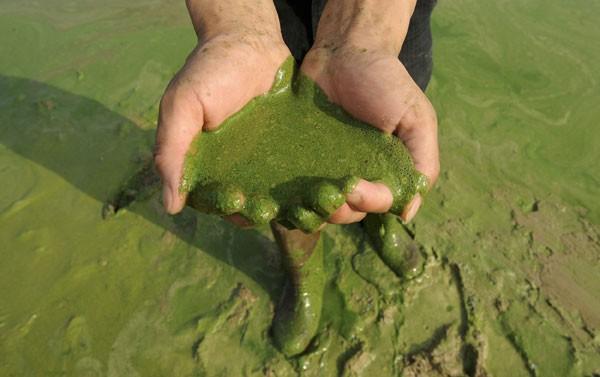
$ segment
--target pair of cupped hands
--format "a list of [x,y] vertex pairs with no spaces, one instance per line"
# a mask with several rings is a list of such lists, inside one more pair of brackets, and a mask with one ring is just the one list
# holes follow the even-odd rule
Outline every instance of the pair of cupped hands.
[[[279,68],[291,54],[283,40],[276,14],[266,14],[249,26],[239,22],[217,22],[217,26],[209,28],[192,4],[187,3],[199,40],[197,47],[192,51],[184,65],[168,85],[160,104],[159,122],[156,139],[155,163],[163,182],[163,201],[166,211],[172,214],[178,213],[185,206],[186,194],[179,191],[186,153],[193,139],[201,132],[216,130],[225,119],[237,112],[252,99],[269,91]],[[305,56],[300,71],[316,82],[332,102],[340,106],[353,116],[386,133],[390,133],[400,138],[408,149],[418,170],[427,176],[430,188],[438,177],[439,167],[436,115],[431,103],[412,79],[397,57],[408,26],[400,30],[401,37],[366,35],[343,30],[336,35],[335,17],[329,16],[327,6],[320,21],[314,45]],[[392,193],[383,183],[361,180],[346,198],[346,202],[327,221],[331,223],[344,224],[361,221],[368,213],[386,213],[392,204]],[[412,219],[421,205],[422,199],[419,193],[406,205],[401,217],[406,222]],[[242,216],[234,215],[228,219],[239,225],[250,225]]]

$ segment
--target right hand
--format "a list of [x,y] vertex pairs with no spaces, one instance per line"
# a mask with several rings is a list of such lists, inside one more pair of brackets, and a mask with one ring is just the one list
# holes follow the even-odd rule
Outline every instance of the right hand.
[[166,211],[171,214],[179,213],[185,205],[186,194],[179,191],[184,165],[185,157],[193,139],[203,130],[209,131],[215,129],[226,119],[238,111],[252,99],[267,92],[272,86],[278,69],[291,53],[279,35],[256,34],[245,32],[218,33],[200,42],[187,59],[186,63],[170,82],[161,100],[155,150],[155,164],[163,182],[163,201]]
[[[385,133],[397,136],[406,146],[414,162],[416,169],[427,177],[429,188],[435,183],[440,170],[437,134],[437,120],[435,110],[425,95],[413,80],[398,58],[398,54],[366,44],[346,46],[343,42],[339,42],[334,49],[313,47],[304,60],[301,68],[302,72],[315,81],[331,101],[339,105],[352,115]],[[336,224],[346,224],[360,221],[369,213],[386,213],[390,209],[393,199],[391,191],[384,184],[361,180],[346,198],[346,203],[329,217],[329,222]],[[407,222],[414,217],[423,199],[418,192],[406,205],[401,215],[402,221]]]
[[[436,113],[433,107],[398,58],[407,33],[410,21],[416,4],[416,0],[382,0],[371,2],[359,0],[328,0],[318,25],[315,43],[303,61],[301,71],[317,83],[331,101],[345,109],[348,113],[388,134],[394,134],[405,144],[418,170],[428,178],[428,188],[433,185],[439,173],[439,160]],[[385,213],[390,209],[393,199],[391,191],[383,184],[361,180],[346,198],[346,203],[329,218],[329,222],[341,224],[360,221],[369,213]],[[421,195],[417,193],[404,208],[401,217],[406,223],[414,217],[422,201]]]

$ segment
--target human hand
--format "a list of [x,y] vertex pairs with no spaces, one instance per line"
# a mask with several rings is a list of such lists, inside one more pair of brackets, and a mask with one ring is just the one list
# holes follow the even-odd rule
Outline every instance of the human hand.
[[[262,0],[253,6],[254,14],[244,14],[243,6],[230,8],[227,14],[221,14],[216,3],[206,0],[188,0],[188,6],[199,40],[197,47],[191,52],[185,64],[169,84],[161,100],[155,150],[155,164],[163,182],[163,201],[166,211],[172,214],[179,212],[185,206],[186,194],[179,191],[182,177],[185,157],[192,141],[201,130],[210,131],[216,129],[226,119],[238,111],[253,98],[267,92],[271,87],[278,69],[290,53],[281,36],[278,19],[272,2]],[[235,4],[243,1],[234,0]]]
[[[375,9],[363,4],[360,12],[354,12],[349,4],[360,1],[330,0],[327,5],[320,22],[315,44],[304,59],[301,71],[315,81],[331,101],[339,105],[355,117],[387,133],[394,134],[403,141],[410,153],[417,169],[427,177],[429,188],[433,185],[439,173],[439,157],[437,135],[437,119],[433,107],[425,95],[413,80],[398,58],[399,53],[414,4],[409,1],[395,2],[396,8],[378,4]],[[392,194],[385,185],[361,180],[352,193],[348,194],[346,203],[329,218],[329,222],[340,224],[360,221],[368,213],[386,213],[392,204]],[[406,223],[412,219],[421,205],[422,197],[418,194],[406,206],[401,217]],[[356,17],[381,21],[376,25],[371,21],[366,23]],[[389,14],[376,14],[383,11]]]

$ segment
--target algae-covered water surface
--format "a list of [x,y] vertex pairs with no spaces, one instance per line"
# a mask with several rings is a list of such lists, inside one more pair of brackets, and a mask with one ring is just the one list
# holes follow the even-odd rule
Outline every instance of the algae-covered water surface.
[[595,126],[600,118],[600,75],[597,71],[600,3],[585,1],[507,1],[495,3],[468,0],[440,1],[433,20],[435,71],[428,93],[440,118],[441,178],[406,234],[405,246],[428,254],[424,275],[404,284],[377,258],[359,225],[327,227],[322,234],[326,285],[317,339],[301,357],[287,358],[273,346],[269,332],[275,304],[282,293],[282,260],[267,228],[241,230],[219,219],[189,209],[174,218],[163,213],[157,194],[151,194],[118,211],[103,211],[125,181],[151,158],[157,109],[162,90],[196,41],[183,2],[150,0],[93,2],[56,0],[29,2],[6,0],[0,11],[0,376],[596,376],[600,374],[600,198],[600,130]]

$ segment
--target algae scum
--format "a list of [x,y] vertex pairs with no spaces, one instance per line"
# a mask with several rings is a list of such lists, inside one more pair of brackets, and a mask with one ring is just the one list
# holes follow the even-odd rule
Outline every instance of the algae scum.
[[274,348],[269,334],[274,306],[282,291],[281,257],[267,229],[239,230],[217,218],[188,210],[176,218],[164,215],[156,194],[102,218],[102,207],[151,155],[157,107],[163,88],[196,41],[182,2],[139,1],[94,3],[53,0],[39,5],[5,0],[0,11],[0,275],[0,376],[501,376],[592,376],[600,374],[600,211],[599,130],[600,74],[597,70],[600,4],[575,0],[567,6],[556,0],[493,4],[467,0],[440,2],[434,15],[435,71],[428,93],[438,112],[443,169],[439,183],[428,195],[427,204],[404,236],[405,246],[428,254],[424,275],[402,286],[395,274],[378,259],[358,226],[328,227],[322,237],[326,284],[317,339],[299,358],[287,359]]
[[225,122],[217,131],[199,134],[187,159],[182,188],[191,192],[190,203],[192,207],[221,215],[240,213],[256,224],[265,224],[274,219],[281,220],[307,232],[315,231],[331,214],[345,202],[344,194],[350,192],[359,178],[384,181],[395,195],[391,212],[400,215],[403,208],[418,191],[424,193],[427,179],[415,170],[409,155],[401,142],[394,136],[384,134],[366,124],[358,121],[330,102],[311,80],[297,72],[293,58],[289,57],[282,66],[269,93],[255,99]]

